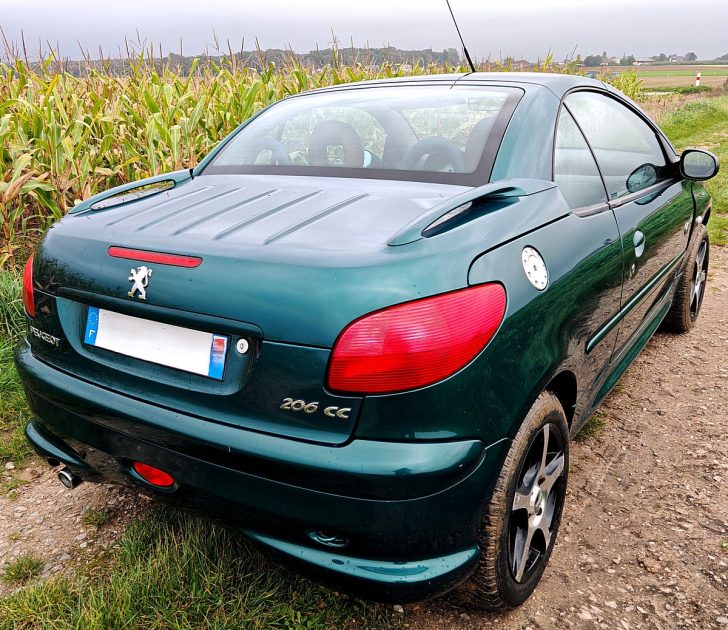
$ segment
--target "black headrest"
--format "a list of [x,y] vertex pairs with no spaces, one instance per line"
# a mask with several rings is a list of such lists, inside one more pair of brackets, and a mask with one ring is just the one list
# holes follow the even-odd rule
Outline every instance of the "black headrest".
[[480,162],[486,142],[495,121],[496,117],[489,117],[481,120],[474,126],[466,142],[464,155],[465,167],[465,172],[472,172],[476,170]]
[[352,126],[340,121],[331,120],[320,123],[313,131],[310,139],[308,153],[309,164],[319,166],[331,166],[328,151],[328,146],[343,146],[343,162],[342,166],[359,168],[363,167],[364,155],[364,149],[362,141]]

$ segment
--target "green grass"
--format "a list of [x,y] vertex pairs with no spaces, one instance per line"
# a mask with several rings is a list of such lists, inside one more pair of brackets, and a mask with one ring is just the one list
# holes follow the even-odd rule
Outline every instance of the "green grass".
[[[23,584],[38,576],[44,567],[44,563],[33,556],[28,555],[24,555],[6,564],[2,576],[2,580],[8,584],[15,585]],[[0,619],[4,619],[1,615]]]
[[23,429],[28,413],[27,406],[24,395],[13,360],[13,345],[20,337],[25,327],[21,294],[21,278],[19,273],[4,270],[0,270],[0,441],[0,464],[10,461],[22,461],[31,451],[24,438]]
[[7,481],[0,483],[0,498],[4,497],[13,500],[14,497],[17,496],[17,490],[22,486],[29,483],[16,477],[12,477]]
[[660,125],[679,151],[689,147],[702,147],[715,153],[723,165],[721,172],[707,184],[713,198],[713,212],[708,227],[713,244],[724,245],[728,244],[728,97],[720,97],[691,102],[679,108]]
[[22,279],[20,273],[0,269],[0,339],[13,339],[19,337],[25,326],[23,315],[22,292]]
[[[694,77],[696,73],[696,69],[672,70],[646,70],[638,69],[638,75],[641,77],[658,77],[681,76],[689,76]],[[728,76],[728,68],[719,68],[707,70],[703,68],[700,68],[701,76]]]
[[579,432],[576,438],[578,440],[584,440],[596,437],[603,433],[607,426],[608,415],[600,410],[596,410]]
[[722,245],[724,246],[728,244],[728,216],[716,214],[713,214],[708,226],[712,242],[715,245]]
[[0,337],[0,392],[3,392],[0,396],[0,465],[11,460],[17,464],[30,454],[31,450],[26,441],[23,434],[23,428],[28,416],[27,406],[22,388],[13,362],[11,342],[5,338]]
[[648,92],[653,92],[671,94],[679,94],[684,95],[701,94],[710,95],[714,90],[714,88],[707,86],[689,86],[661,87],[652,87],[646,88]]
[[110,513],[106,510],[90,509],[82,516],[82,522],[87,526],[97,528],[101,527],[107,523],[108,523],[111,517]]
[[237,535],[192,516],[166,508],[161,508],[129,528],[120,541],[111,569],[98,577],[55,578],[28,587],[0,601],[0,627],[25,628],[37,627],[103,629],[142,627],[149,630],[165,628],[397,628],[397,620],[388,608],[355,600],[316,585],[277,566],[251,548]]

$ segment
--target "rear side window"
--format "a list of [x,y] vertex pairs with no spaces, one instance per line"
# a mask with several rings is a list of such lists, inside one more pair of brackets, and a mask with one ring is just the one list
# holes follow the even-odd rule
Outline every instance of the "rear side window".
[[582,134],[571,115],[566,108],[562,108],[558,121],[554,157],[554,180],[571,209],[584,207],[606,202],[607,198],[602,179],[593,156]]
[[[634,183],[635,178],[630,179],[630,175],[647,166],[652,166],[661,177],[665,170],[666,162],[662,149],[652,128],[636,114],[619,102],[601,94],[590,92],[579,92],[568,96],[564,102],[578,123],[593,150],[602,173],[610,199],[616,199],[636,191]],[[643,178],[645,188],[655,182]]]

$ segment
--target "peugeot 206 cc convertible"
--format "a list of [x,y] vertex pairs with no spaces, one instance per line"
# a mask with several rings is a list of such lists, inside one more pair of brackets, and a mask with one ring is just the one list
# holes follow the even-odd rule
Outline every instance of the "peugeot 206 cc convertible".
[[709,258],[710,198],[702,183],[719,170],[715,156],[693,149],[678,155],[662,132],[632,102],[606,84],[583,77],[500,73],[433,76],[340,86],[287,98],[246,121],[196,167],[115,188],[82,202],[48,232],[24,272],[24,302],[30,332],[15,354],[32,412],[26,436],[70,488],[83,481],[122,483],[225,521],[309,574],[372,599],[406,602],[438,595],[467,580],[461,591],[485,609],[522,604],[539,582],[555,543],[567,487],[570,441],[661,323],[681,332],[691,329],[701,309]]

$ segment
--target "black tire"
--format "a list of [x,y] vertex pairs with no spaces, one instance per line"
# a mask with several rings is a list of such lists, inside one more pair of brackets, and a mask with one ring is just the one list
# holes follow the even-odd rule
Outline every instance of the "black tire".
[[[563,408],[556,396],[547,391],[540,395],[531,408],[512,443],[485,513],[479,536],[481,555],[479,566],[469,582],[460,589],[459,595],[464,602],[480,609],[497,610],[517,607],[529,597],[539,583],[554,546],[561,518],[566,493],[569,459],[569,429]],[[548,542],[542,529],[535,529],[527,553],[518,553],[526,547],[518,545],[534,523],[545,524],[550,534]],[[532,501],[541,488],[545,473],[552,484],[550,492]],[[518,508],[515,503],[517,491],[519,496]],[[528,505],[520,505],[528,496]],[[544,434],[548,445],[544,450]]]
[[708,232],[705,226],[697,223],[692,244],[688,250],[683,273],[680,277],[671,308],[665,318],[662,328],[677,333],[686,333],[694,327],[700,312],[706,285],[710,248]]

